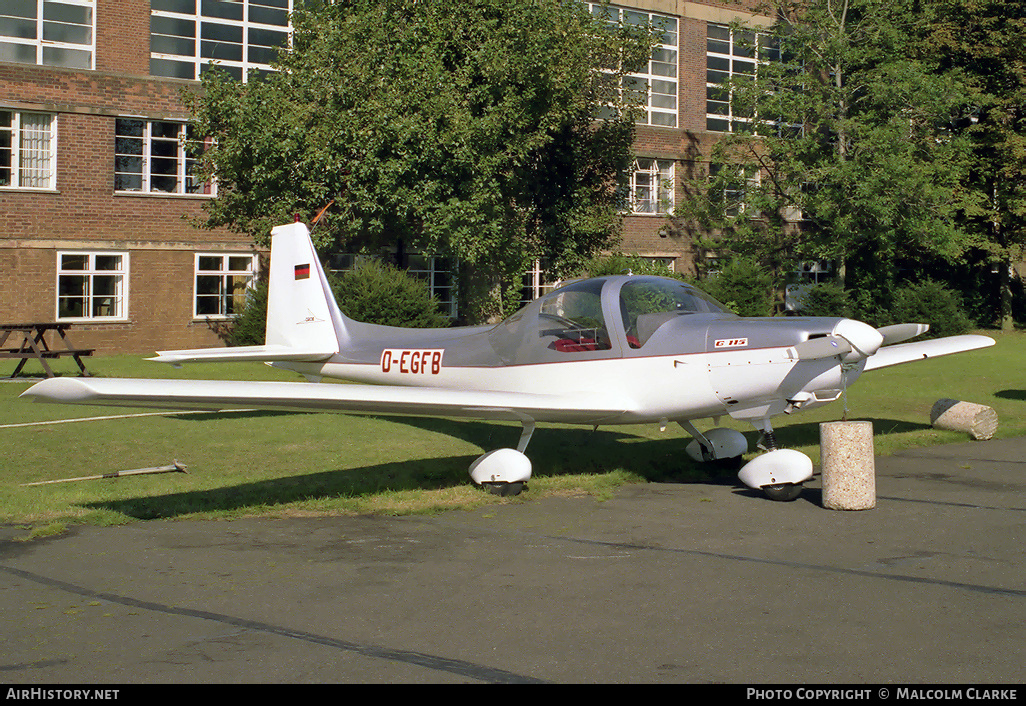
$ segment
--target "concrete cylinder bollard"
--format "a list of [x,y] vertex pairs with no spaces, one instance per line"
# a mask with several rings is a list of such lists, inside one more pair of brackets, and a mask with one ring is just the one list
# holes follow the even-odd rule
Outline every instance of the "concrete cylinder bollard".
[[945,398],[937,401],[933,406],[930,413],[931,424],[936,428],[941,429],[966,432],[975,440],[986,440],[992,438],[998,426],[998,417],[996,412],[993,408],[982,405]]
[[822,484],[823,488],[823,507],[836,510],[863,510],[875,507],[875,464],[872,422],[866,421],[820,423]]

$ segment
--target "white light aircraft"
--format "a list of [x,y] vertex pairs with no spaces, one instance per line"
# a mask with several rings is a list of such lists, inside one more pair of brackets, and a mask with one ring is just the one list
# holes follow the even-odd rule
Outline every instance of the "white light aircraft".
[[[534,301],[498,325],[429,329],[396,328],[352,321],[339,311],[305,225],[298,222],[273,229],[265,345],[160,352],[154,360],[177,365],[197,361],[261,361],[305,375],[310,382],[48,378],[22,394],[36,401],[83,404],[217,410],[235,408],[457,417],[520,422],[523,430],[516,448],[493,449],[470,465],[472,481],[500,494],[518,494],[531,476],[531,462],[524,453],[539,421],[601,426],[677,422],[695,438],[685,449],[695,461],[738,460],[749,450],[745,436],[723,426],[700,432],[693,422],[727,416],[750,423],[762,433],[758,447],[768,450],[741,468],[739,480],[777,500],[794,499],[814,472],[811,459],[797,451],[777,448],[771,421],[774,416],[818,407],[836,400],[865,371],[994,345],[991,337],[968,335],[901,344],[927,330],[926,324],[901,324],[878,329],[848,318],[740,318],[699,290],[675,279],[644,276],[610,276],[572,282]],[[326,376],[365,384],[318,384]]]

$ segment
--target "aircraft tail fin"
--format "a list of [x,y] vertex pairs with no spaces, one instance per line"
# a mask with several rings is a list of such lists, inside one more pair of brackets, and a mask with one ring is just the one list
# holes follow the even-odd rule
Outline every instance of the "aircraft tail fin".
[[339,310],[305,224],[297,222],[276,227],[272,231],[266,336],[266,344],[258,346],[201,349],[174,351],[161,351],[151,360],[177,365],[187,362],[212,361],[325,361],[350,343],[352,323]]
[[272,240],[266,334],[266,344],[284,346],[291,348],[339,351],[349,343],[348,319],[339,310],[305,224],[298,222],[276,227],[272,231]]

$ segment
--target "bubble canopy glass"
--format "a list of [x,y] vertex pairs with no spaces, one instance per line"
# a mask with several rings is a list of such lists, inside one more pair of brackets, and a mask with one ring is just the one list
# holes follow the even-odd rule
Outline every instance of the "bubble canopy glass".
[[628,350],[642,348],[655,331],[671,320],[686,314],[704,314],[731,315],[721,304],[691,285],[668,278],[641,276],[617,276],[590,279],[571,283],[532,302],[494,328],[487,336],[494,350],[506,364],[524,364],[619,357]]

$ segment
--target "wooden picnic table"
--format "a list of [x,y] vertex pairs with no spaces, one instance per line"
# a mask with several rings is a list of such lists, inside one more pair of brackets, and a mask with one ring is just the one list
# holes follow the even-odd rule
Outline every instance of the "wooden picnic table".
[[[46,359],[72,355],[80,369],[83,376],[91,376],[80,357],[92,355],[95,349],[75,348],[67,336],[67,331],[72,325],[68,323],[41,322],[17,324],[0,324],[0,359],[21,359],[10,378],[14,378],[21,372],[26,362],[32,358],[40,361],[48,378],[55,376]],[[54,332],[47,341],[47,332]]]

